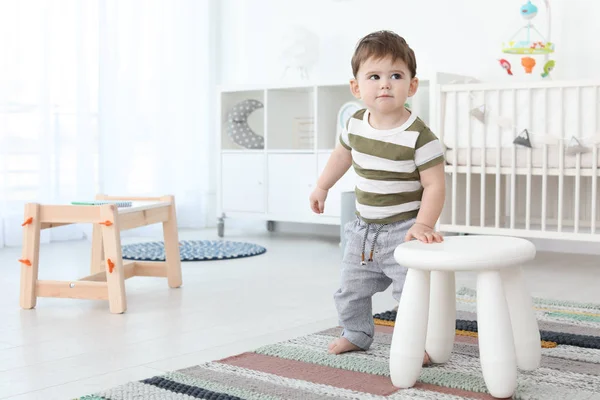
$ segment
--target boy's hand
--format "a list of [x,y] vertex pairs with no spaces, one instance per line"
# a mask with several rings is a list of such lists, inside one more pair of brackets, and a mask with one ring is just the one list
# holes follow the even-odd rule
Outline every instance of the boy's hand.
[[327,197],[328,191],[320,188],[316,187],[311,194],[309,198],[310,206],[313,212],[319,214],[323,213],[324,209],[324,204]]
[[443,236],[436,232],[431,228],[425,225],[419,223],[415,223],[409,230],[406,235],[404,241],[407,242],[414,238],[424,243],[439,243],[443,241]]

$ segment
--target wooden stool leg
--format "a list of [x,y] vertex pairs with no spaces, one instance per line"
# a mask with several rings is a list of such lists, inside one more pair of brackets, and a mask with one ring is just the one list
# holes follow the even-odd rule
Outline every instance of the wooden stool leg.
[[[104,271],[105,268],[104,263],[104,251],[102,237],[102,229],[101,225],[93,224],[92,239],[91,263],[90,274],[92,275]],[[96,200],[103,200],[105,197],[105,195],[99,194],[96,196]]]
[[125,273],[123,266],[119,224],[117,207],[114,205],[106,205],[101,207],[101,219],[104,221],[109,221],[113,224],[109,226],[106,225],[102,226],[102,234],[106,259],[105,265],[107,281],[109,303],[110,313],[121,313],[125,312],[127,308],[124,277]]
[[168,285],[172,288],[179,288],[182,284],[181,261],[179,247],[175,201],[174,196],[165,196],[160,199],[163,201],[170,201],[171,205],[169,215],[169,219],[165,222],[163,222],[163,228],[165,252],[165,259],[167,266]]
[[104,259],[104,253],[102,233],[102,227],[97,224],[93,224],[92,241],[91,263],[90,274],[93,275],[103,271],[105,267],[103,263]]
[[39,254],[41,222],[40,219],[40,205],[36,203],[30,203],[25,205],[24,214],[26,224],[23,228],[23,239],[21,265],[20,306],[25,309],[30,309],[35,307],[37,298],[36,288],[38,277]]

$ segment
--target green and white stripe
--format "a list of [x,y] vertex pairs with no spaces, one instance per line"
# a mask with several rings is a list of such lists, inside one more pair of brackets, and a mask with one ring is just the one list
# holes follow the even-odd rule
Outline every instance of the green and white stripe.
[[428,127],[413,113],[402,126],[389,130],[376,130],[369,125],[369,110],[360,110],[351,117],[345,130],[340,137],[341,144],[352,153],[353,165],[357,176],[356,187],[356,207],[360,216],[368,223],[391,223],[415,217],[420,207],[423,190],[420,180],[420,173],[444,160],[442,144]]

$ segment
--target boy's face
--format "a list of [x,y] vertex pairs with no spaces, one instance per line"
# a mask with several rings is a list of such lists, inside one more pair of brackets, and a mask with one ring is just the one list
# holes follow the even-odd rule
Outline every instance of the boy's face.
[[388,114],[402,111],[407,98],[412,96],[416,93],[418,86],[418,79],[411,77],[409,70],[404,61],[400,60],[392,61],[391,57],[380,59],[369,58],[359,68],[356,78],[351,80],[351,90],[355,97],[361,99],[372,113]]

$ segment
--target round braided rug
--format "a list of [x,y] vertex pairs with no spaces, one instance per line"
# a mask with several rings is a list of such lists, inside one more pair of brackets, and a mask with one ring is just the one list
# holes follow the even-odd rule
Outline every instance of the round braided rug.
[[[238,258],[254,256],[262,254],[267,250],[263,247],[252,243],[215,240],[185,240],[179,242],[181,261],[206,261]],[[156,242],[151,242],[123,245],[122,248],[123,259],[146,261],[165,261],[164,243],[161,240]]]

